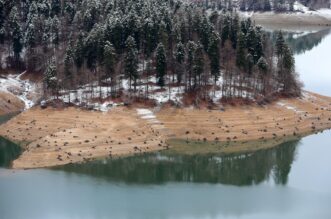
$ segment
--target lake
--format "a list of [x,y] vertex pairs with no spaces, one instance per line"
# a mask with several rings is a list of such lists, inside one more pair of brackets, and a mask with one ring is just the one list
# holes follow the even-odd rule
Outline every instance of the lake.
[[[17,157],[21,152],[17,145],[0,138],[0,210],[0,219],[64,219],[81,218],[92,219],[115,218],[145,218],[181,218],[185,219],[206,218],[251,218],[258,219],[289,218],[293,219],[312,218],[327,219],[331,218],[331,187],[330,148],[331,131],[324,132],[282,144],[272,149],[236,155],[221,156],[216,154],[206,155],[168,155],[160,153],[117,159],[105,159],[83,164],[75,164],[50,169],[24,170],[19,171],[7,169],[11,160]],[[286,37],[296,55],[296,65],[306,89],[331,96],[331,63],[328,57],[331,50],[331,36],[329,28],[315,30],[301,29],[299,30],[287,30]]]

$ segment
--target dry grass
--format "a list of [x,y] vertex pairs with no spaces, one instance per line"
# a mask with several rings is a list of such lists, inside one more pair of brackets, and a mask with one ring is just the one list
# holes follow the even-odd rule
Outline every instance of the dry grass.
[[331,128],[331,98],[310,93],[309,97],[301,99],[282,99],[281,102],[287,106],[282,106],[276,103],[261,107],[254,105],[246,106],[226,107],[225,112],[215,110],[178,109],[164,109],[157,113],[157,118],[169,129],[176,134],[176,138],[181,139],[193,140],[203,142],[233,142],[259,140],[283,138],[289,138],[326,129]]
[[255,105],[245,106],[231,106],[225,107],[225,111],[187,108],[181,109],[166,107],[155,113],[158,124],[153,124],[137,115],[135,108],[120,107],[106,113],[79,110],[78,108],[54,109],[42,110],[38,108],[31,109],[19,115],[0,127],[0,135],[16,142],[27,142],[25,152],[13,164],[13,168],[34,168],[52,166],[84,161],[101,157],[112,156],[129,156],[134,154],[161,150],[169,147],[169,143],[173,152],[206,153],[212,152],[229,153],[257,150],[272,147],[282,142],[286,139],[292,139],[304,135],[326,129],[331,128],[331,98],[309,93],[304,99],[282,99],[281,103],[286,105],[274,103],[263,107]]
[[69,163],[80,162],[100,157],[111,156],[119,156],[158,150],[165,146],[165,139],[158,133],[157,129],[152,127],[143,120],[139,119],[134,110],[119,108],[111,112],[107,113],[84,111],[74,108],[69,108],[61,110],[50,109],[42,110],[38,108],[34,108],[19,115],[11,120],[7,123],[1,126],[0,135],[15,141],[28,143],[25,147],[25,151],[13,164],[13,168],[34,168],[61,165]]

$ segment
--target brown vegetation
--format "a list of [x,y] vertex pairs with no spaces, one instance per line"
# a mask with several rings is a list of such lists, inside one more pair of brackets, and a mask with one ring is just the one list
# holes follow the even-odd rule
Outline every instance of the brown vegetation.
[[[19,115],[1,126],[0,135],[7,138],[25,145],[25,151],[13,164],[13,168],[33,168],[53,166],[76,162],[82,162],[100,157],[115,156],[127,156],[139,153],[155,151],[183,145],[182,143],[194,141],[202,143],[201,150],[209,151],[208,143],[231,143],[226,147],[221,147],[218,152],[229,153],[253,150],[274,146],[282,142],[282,138],[291,138],[331,128],[331,98],[306,92],[303,99],[283,99],[267,106],[250,105],[242,106],[225,106],[225,111],[217,110],[166,107],[155,113],[156,118],[146,119],[136,113],[136,108],[118,107],[106,113],[80,110],[76,108],[56,109],[51,108],[43,110],[36,108],[31,109]],[[273,140],[262,144],[242,144],[242,142],[257,140],[262,141],[269,139]],[[172,139],[181,139],[180,144]]]

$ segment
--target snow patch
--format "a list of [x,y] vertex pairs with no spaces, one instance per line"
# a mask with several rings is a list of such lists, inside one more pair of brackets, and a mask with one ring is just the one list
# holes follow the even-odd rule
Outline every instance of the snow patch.
[[283,101],[281,101],[276,104],[282,107],[285,107],[286,109],[291,110],[298,114],[300,114],[305,113],[305,112],[298,109],[294,106],[290,105],[290,104],[282,102]]
[[30,108],[35,105],[35,101],[28,97],[30,93],[35,93],[36,91],[36,85],[30,81],[28,80],[23,80],[19,78],[26,72],[24,72],[18,75],[9,75],[4,78],[0,78],[0,91],[7,92],[11,93],[16,96],[20,99],[25,103],[25,110]]
[[159,124],[160,122],[161,121],[157,120],[155,115],[151,110],[147,109],[146,109],[138,108],[140,109],[136,109],[137,113],[140,117],[140,118],[148,121],[149,123],[154,124]]

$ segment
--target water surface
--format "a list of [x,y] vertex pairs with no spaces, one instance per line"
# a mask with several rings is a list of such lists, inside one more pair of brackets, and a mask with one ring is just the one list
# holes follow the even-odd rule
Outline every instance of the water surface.
[[254,153],[222,157],[217,155],[189,156],[165,156],[161,154],[154,154],[114,160],[103,160],[81,165],[71,165],[54,169],[19,171],[0,169],[0,211],[3,218],[130,218],[287,218],[330,218],[331,188],[331,170],[328,166],[331,148],[328,142],[331,135],[329,131],[322,134],[313,135],[298,141],[286,143],[276,148],[260,151]]

